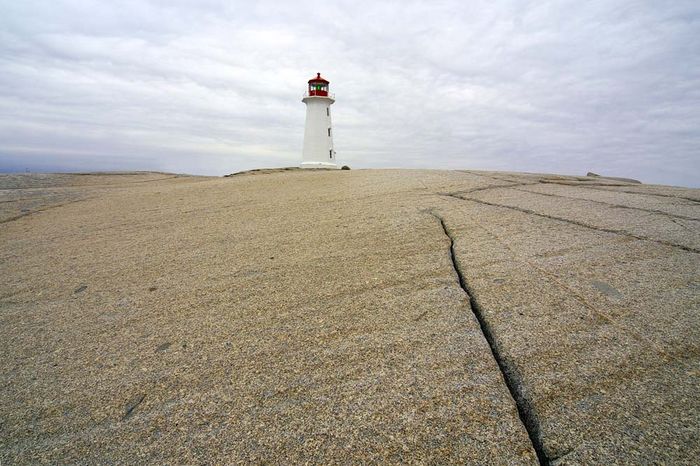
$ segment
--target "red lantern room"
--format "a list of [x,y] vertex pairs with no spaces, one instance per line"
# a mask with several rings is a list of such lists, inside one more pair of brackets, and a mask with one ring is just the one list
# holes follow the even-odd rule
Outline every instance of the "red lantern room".
[[319,72],[316,77],[309,80],[308,83],[309,84],[308,93],[309,96],[328,96],[328,91],[329,81],[328,81],[321,77]]

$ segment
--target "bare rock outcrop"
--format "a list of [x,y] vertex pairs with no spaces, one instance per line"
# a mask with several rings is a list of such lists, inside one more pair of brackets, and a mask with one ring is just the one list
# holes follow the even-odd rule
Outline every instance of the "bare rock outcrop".
[[450,463],[567,464],[648,463],[693,464],[700,455],[700,267],[700,190],[639,184],[609,178],[466,171],[376,170],[331,171],[265,170],[250,176],[211,178],[152,174],[46,177],[26,185],[14,178],[0,177],[3,222],[0,227],[0,464],[67,463]]

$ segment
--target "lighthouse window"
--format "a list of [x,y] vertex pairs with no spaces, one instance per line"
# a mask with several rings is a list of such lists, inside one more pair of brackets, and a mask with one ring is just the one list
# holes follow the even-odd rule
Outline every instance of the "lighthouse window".
[[328,135],[330,138],[331,134],[331,128],[328,128]]
[[333,155],[333,151],[331,150],[329,150],[329,155],[332,160]]
[[329,116],[330,115],[329,110],[329,108],[327,108],[327,116]]

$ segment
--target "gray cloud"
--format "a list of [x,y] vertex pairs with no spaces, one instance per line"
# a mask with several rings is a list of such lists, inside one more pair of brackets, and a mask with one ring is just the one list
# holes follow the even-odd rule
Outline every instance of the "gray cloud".
[[411,167],[495,169],[581,174],[592,171],[662,183],[700,186],[700,38],[700,6],[694,1],[654,2],[639,1],[439,2],[260,2],[140,0],[104,2],[84,0],[25,1],[0,3],[0,169],[67,170],[122,169],[154,169],[218,175],[247,168],[298,164],[300,157],[305,109],[300,100],[307,79],[319,70],[328,78],[337,97],[333,116],[339,161],[355,167]]

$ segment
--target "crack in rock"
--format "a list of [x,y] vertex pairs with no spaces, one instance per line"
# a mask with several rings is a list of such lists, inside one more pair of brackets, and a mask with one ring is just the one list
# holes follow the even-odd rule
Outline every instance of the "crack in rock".
[[438,195],[445,196],[464,201],[469,201],[485,205],[504,208],[549,219],[563,222],[597,231],[615,234],[632,238],[639,240],[648,241],[680,249],[689,252],[696,253],[700,253],[700,249],[695,248],[672,242],[641,235],[634,234],[625,230],[619,230],[608,228],[599,227],[578,221],[537,212],[529,209],[490,202],[468,197],[463,197],[458,194],[452,193],[435,193]]
[[[660,193],[648,193],[637,191],[632,190],[610,189],[603,189],[588,185],[578,185],[591,190],[604,191],[602,192],[626,193],[639,195],[653,197],[661,197],[670,198],[687,201],[696,204],[700,203],[700,200],[695,198],[677,195],[668,194]],[[603,186],[612,186],[610,185],[600,185]]]
[[441,216],[431,213],[439,222],[444,234],[450,240],[449,252],[452,265],[460,287],[469,299],[471,309],[480,327],[482,333],[490,348],[492,355],[500,370],[505,383],[516,405],[520,420],[525,428],[533,448],[541,465],[549,465],[550,461],[545,454],[541,431],[537,414],[524,386],[520,375],[515,365],[503,356],[490,325],[483,310],[465,279],[456,256],[454,237]]
[[[611,203],[597,200],[560,195],[561,194],[545,193],[523,189],[519,189],[513,186],[513,190],[526,193],[550,197],[560,198],[578,201],[588,202],[603,205],[610,207],[625,209],[635,210],[650,213],[659,214],[668,217],[672,222],[674,218],[679,219],[695,221],[700,221],[700,219],[683,215],[673,214],[657,209],[650,209]],[[469,194],[467,192],[458,194]]]
[[121,420],[126,420],[132,415],[134,411],[142,402],[145,398],[145,393],[141,393],[136,395],[129,400],[124,407],[124,413]]

